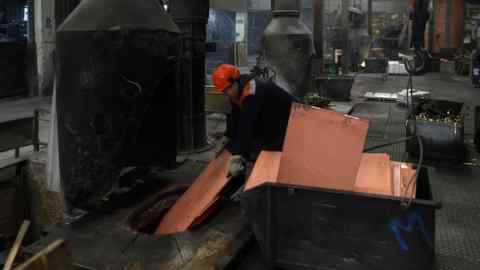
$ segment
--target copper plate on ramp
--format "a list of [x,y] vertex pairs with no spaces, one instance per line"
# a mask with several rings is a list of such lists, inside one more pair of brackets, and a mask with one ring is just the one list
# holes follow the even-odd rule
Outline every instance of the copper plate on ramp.
[[190,187],[167,213],[159,224],[155,235],[158,236],[182,232],[188,230],[196,221],[201,220],[204,214],[217,200],[221,192],[228,183],[229,179],[227,178],[228,164],[232,154],[225,150],[218,158],[212,161]]
[[294,104],[290,116],[278,178],[281,183],[293,185],[324,188],[348,191],[353,190],[361,160],[368,128],[368,121],[348,116],[331,111],[299,104]]

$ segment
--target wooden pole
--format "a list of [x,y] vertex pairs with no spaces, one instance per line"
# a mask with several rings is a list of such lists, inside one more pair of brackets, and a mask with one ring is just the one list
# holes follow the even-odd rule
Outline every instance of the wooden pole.
[[30,221],[24,221],[17,235],[16,239],[12,248],[8,256],[5,264],[3,268],[3,270],[11,270],[15,259],[17,255],[22,243],[25,236],[28,230],[30,225]]

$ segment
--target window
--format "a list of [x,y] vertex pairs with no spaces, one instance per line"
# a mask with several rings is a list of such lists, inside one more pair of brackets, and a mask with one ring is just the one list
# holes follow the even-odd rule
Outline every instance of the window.
[[28,21],[29,15],[29,10],[28,6],[24,6],[23,13],[23,21],[26,21],[24,22]]

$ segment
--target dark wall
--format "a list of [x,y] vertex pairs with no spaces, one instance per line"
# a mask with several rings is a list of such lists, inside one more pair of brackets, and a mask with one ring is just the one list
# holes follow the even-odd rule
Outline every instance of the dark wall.
[[3,18],[0,18],[0,24],[13,22],[16,21],[21,21],[23,20],[23,16],[24,8],[26,4],[26,0],[0,0],[0,13],[3,13]]
[[235,42],[235,13],[236,12],[218,9],[210,9],[210,14],[207,29],[207,41],[215,44],[215,50],[207,52],[206,66],[207,64],[207,73],[211,74],[217,65],[223,63],[234,63],[233,50],[233,46]]
[[250,55],[256,55],[260,53],[262,49],[262,44],[261,40],[262,40],[263,33],[270,22],[271,18],[271,10],[263,10],[261,11],[250,11],[248,15],[249,22],[248,27],[248,51]]
[[68,16],[75,8],[80,2],[82,0],[56,0],[55,3],[55,12],[57,28],[59,27]]

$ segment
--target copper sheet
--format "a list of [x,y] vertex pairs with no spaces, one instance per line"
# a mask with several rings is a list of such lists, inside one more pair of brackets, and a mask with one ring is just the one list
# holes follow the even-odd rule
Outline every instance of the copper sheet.
[[416,198],[416,183],[414,182],[409,186],[409,183],[415,180],[413,178],[415,175],[416,171],[411,164],[395,162],[392,162],[392,169],[394,192],[394,196],[398,197],[409,198]]
[[401,166],[402,164],[397,162],[393,162],[391,163],[392,173],[392,182],[393,192],[393,196],[397,197],[401,197],[402,192],[401,187],[402,183],[401,170]]
[[220,193],[227,184],[229,179],[227,177],[228,165],[231,155],[228,151],[224,151],[219,157],[211,162],[185,193],[167,213],[159,225],[156,232],[156,236],[181,232],[185,231],[200,218],[216,201]]
[[389,196],[393,196],[394,189],[392,182],[392,170],[390,158],[387,154],[363,154],[355,185],[354,191],[357,192],[381,195]]
[[274,152],[262,151],[257,160],[249,178],[245,186],[245,192],[259,186],[265,183],[272,183],[277,182],[278,175],[282,153],[280,152]]
[[[410,198],[416,198],[416,183],[414,177],[417,171],[413,169],[411,165],[403,163],[401,167],[401,193],[403,197]],[[408,184],[411,183],[410,185]]]
[[347,116],[331,111],[298,104],[293,104],[279,171],[279,182],[287,184],[352,191],[354,186],[360,164],[368,127],[367,121]]

